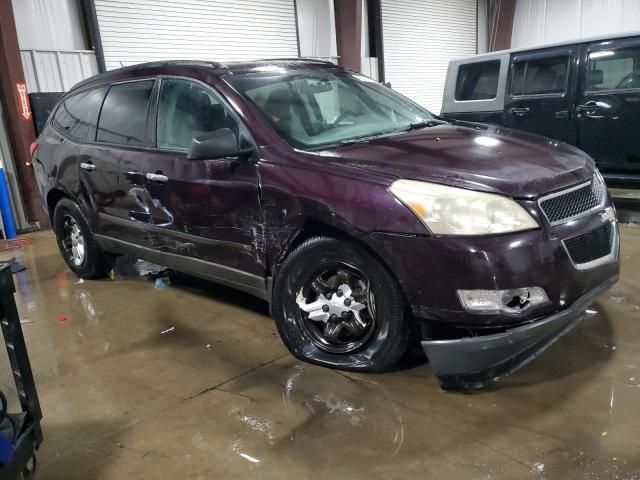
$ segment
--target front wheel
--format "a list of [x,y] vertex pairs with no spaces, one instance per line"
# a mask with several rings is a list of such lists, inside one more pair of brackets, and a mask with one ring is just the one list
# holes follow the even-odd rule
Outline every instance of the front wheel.
[[379,372],[391,369],[405,352],[409,336],[409,327],[403,294],[396,280],[381,262],[364,249],[348,242],[329,237],[315,237],[306,241],[293,251],[283,264],[275,280],[273,298],[273,312],[280,335],[287,347],[296,357],[312,363],[341,369]]
[[77,275],[82,278],[91,279],[105,277],[114,265],[114,257],[101,249],[96,241],[86,218],[76,203],[67,198],[63,198],[56,205],[53,218],[53,226],[60,251],[69,268]]

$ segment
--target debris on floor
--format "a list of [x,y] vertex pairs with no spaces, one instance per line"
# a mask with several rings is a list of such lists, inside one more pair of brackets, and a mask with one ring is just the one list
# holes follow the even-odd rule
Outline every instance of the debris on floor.
[[155,279],[155,288],[164,288],[168,286],[170,286],[171,283],[169,277],[160,277]]

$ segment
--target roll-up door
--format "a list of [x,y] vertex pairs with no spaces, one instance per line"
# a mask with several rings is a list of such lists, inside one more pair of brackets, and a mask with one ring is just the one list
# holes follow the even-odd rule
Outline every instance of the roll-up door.
[[149,61],[171,59],[188,59],[217,61],[250,60],[259,58],[298,57],[298,49],[294,0],[94,0],[107,69]]
[[477,0],[381,0],[385,81],[390,83],[394,89],[434,112],[439,114],[442,104],[442,97],[449,60],[475,54],[477,47]]

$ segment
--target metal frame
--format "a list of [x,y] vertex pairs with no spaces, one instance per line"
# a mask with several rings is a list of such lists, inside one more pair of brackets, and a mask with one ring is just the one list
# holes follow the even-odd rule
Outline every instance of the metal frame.
[[14,380],[18,394],[24,420],[20,434],[16,439],[11,461],[0,467],[0,478],[5,479],[23,478],[20,476],[30,461],[34,458],[35,452],[43,441],[43,436],[40,424],[42,414],[23,335],[14,296],[15,290],[10,265],[9,263],[0,264],[0,324],[7,351]]

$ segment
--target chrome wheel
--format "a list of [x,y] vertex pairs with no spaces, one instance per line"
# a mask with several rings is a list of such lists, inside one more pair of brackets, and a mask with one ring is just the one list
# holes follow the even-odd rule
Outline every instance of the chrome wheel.
[[305,285],[297,293],[296,302],[299,308],[299,325],[306,332],[317,347],[330,353],[350,353],[365,344],[375,330],[375,299],[368,278],[360,271],[354,267],[346,264],[338,264],[332,266],[324,267],[311,275]]
[[80,266],[84,263],[86,255],[86,243],[79,226],[73,217],[66,215],[63,222],[63,235],[62,242],[65,252],[72,263],[76,266]]

